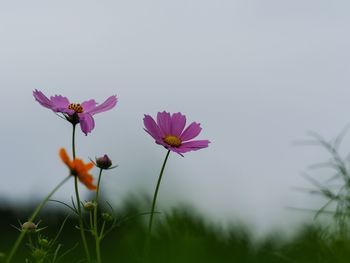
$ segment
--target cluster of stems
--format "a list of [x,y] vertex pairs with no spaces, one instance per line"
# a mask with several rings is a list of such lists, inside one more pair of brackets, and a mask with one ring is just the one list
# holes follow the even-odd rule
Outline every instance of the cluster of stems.
[[[102,174],[103,169],[101,167],[100,169],[94,203],[95,204],[94,208],[90,213],[90,231],[95,238],[96,260],[97,263],[102,263],[101,255],[100,244],[105,235],[106,220],[104,220],[101,228],[99,230],[98,221],[98,206],[99,196]],[[82,242],[87,262],[92,262],[91,256],[87,240],[82,209],[82,204],[79,192],[78,176],[74,176],[74,185],[76,201],[75,212],[78,214],[79,228]],[[73,176],[69,175],[62,180],[42,201],[36,208],[32,215],[29,217],[28,222],[33,222],[37,217],[39,213],[42,209],[56,192],[59,189]],[[31,235],[29,235],[29,230],[24,228],[20,228],[20,233],[18,237],[6,258],[5,263],[11,263],[19,247],[26,235],[28,236],[29,246],[32,242]],[[73,123],[72,136],[72,149],[73,161],[76,157],[76,144],[75,139],[76,125],[77,124]]]

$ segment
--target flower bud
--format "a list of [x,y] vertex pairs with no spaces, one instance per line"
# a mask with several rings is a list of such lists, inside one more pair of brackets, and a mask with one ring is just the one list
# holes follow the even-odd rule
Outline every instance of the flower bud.
[[21,230],[26,230],[32,232],[36,231],[38,226],[39,225],[37,225],[30,221],[23,223],[21,227],[23,229]]
[[49,241],[47,239],[43,238],[39,238],[38,242],[40,246],[45,247],[47,247],[49,243]]
[[111,167],[112,166],[112,162],[109,157],[106,154],[102,157],[96,158],[96,166],[102,169],[107,169]]
[[109,213],[102,213],[102,219],[107,222],[109,222],[113,220],[112,214],[111,216]]
[[90,211],[94,210],[96,206],[95,202],[91,201],[88,201],[84,203],[84,207],[85,209]]
[[32,255],[37,261],[42,262],[42,260],[46,257],[47,253],[48,252],[43,249],[39,248],[35,248],[32,252]]

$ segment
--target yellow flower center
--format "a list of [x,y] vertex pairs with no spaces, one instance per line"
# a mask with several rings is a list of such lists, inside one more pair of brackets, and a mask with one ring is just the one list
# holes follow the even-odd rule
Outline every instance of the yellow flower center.
[[176,136],[172,135],[169,135],[165,136],[163,140],[164,140],[164,142],[173,147],[178,147],[180,146],[182,142],[180,138]]
[[70,105],[69,103],[68,109],[70,109],[76,112],[77,113],[82,113],[84,110],[82,106],[78,103],[71,103]]

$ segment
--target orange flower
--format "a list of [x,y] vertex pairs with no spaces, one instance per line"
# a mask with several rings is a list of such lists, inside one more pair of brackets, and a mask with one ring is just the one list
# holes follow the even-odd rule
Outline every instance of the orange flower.
[[88,173],[94,166],[92,162],[90,162],[86,164],[80,159],[76,158],[73,160],[71,160],[66,151],[64,148],[61,148],[59,152],[60,157],[61,159],[68,167],[70,169],[71,175],[76,176],[78,176],[79,181],[83,183],[88,189],[92,190],[96,190],[96,186],[93,183],[93,179],[92,175]]

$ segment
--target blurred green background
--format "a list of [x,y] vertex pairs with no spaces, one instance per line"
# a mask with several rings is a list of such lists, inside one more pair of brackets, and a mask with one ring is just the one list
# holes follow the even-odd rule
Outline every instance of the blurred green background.
[[[325,227],[317,226],[316,223],[308,226],[301,227],[294,235],[287,237],[277,232],[258,238],[251,232],[247,226],[237,224],[229,227],[223,228],[208,221],[202,216],[189,207],[180,207],[172,209],[165,213],[156,214],[156,224],[147,249],[147,225],[148,215],[139,215],[145,211],[143,202],[132,199],[121,208],[113,213],[119,225],[102,241],[102,256],[104,262],[213,262],[255,262],[260,263],[287,262],[285,263],[298,262],[312,263],[321,262],[349,262],[350,254],[350,240],[345,235],[340,235]],[[82,262],[84,252],[81,245],[75,246],[80,240],[79,230],[74,227],[78,224],[75,217],[71,215],[68,219],[55,245],[61,244],[60,255],[71,248],[76,247],[58,262]],[[18,234],[17,230],[9,225],[17,225],[17,218],[24,218],[29,215],[30,209],[20,211],[8,209],[2,209],[0,213],[2,225],[0,239],[0,250],[6,252],[13,243]],[[35,243],[39,234],[49,240],[57,234],[62,223],[69,212],[61,209],[57,210],[49,208],[44,210],[40,215],[41,221],[39,227],[48,227],[37,234],[32,234],[32,242]],[[36,262],[31,256],[28,238],[23,243],[13,262],[25,262],[26,257],[31,262]],[[93,240],[90,235],[89,244],[94,245]],[[95,253],[92,245],[91,254]]]

